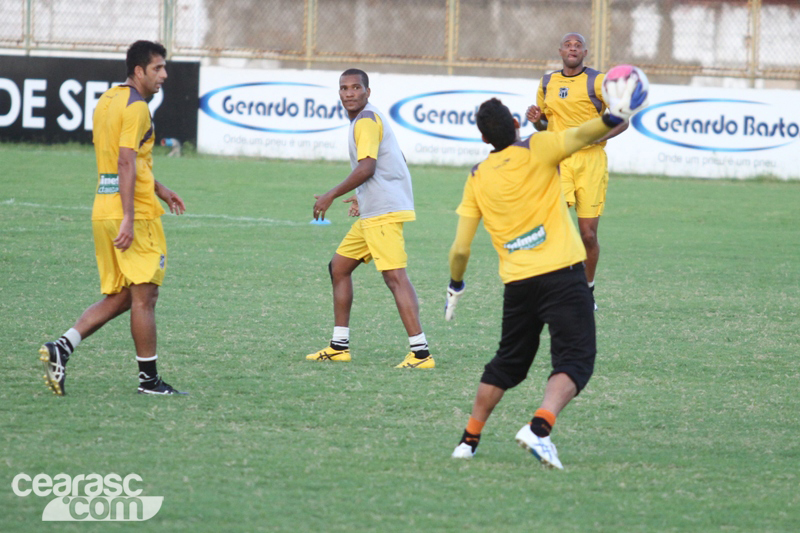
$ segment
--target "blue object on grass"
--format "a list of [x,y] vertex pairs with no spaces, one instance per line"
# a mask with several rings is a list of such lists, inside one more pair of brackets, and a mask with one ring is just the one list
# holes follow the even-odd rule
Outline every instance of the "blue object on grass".
[[331,223],[332,222],[328,219],[320,219],[316,220],[312,219],[309,224],[318,225],[330,225]]

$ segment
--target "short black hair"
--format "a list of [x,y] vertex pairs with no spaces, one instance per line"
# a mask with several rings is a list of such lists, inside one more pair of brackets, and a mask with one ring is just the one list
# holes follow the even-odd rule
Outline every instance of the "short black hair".
[[132,77],[135,73],[135,68],[140,65],[144,70],[148,66],[154,56],[160,56],[166,59],[167,53],[166,48],[159,43],[141,40],[133,43],[128,49],[126,58],[127,76]]
[[362,70],[354,68],[351,68],[346,70],[342,73],[340,77],[354,75],[359,75],[362,80],[362,84],[365,89],[369,88],[369,79],[367,73]]
[[482,103],[476,115],[476,122],[479,129],[484,138],[497,150],[501,150],[513,144],[516,140],[516,129],[513,116],[508,108],[497,98],[493,98]]

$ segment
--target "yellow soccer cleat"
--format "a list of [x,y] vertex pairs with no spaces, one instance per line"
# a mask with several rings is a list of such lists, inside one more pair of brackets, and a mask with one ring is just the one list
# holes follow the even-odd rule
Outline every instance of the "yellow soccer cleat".
[[326,361],[347,362],[351,361],[350,349],[342,350],[336,350],[329,346],[319,351],[308,355],[307,354],[306,359],[316,361]]
[[435,367],[435,362],[431,355],[423,359],[416,358],[414,352],[409,352],[405,357],[402,363],[401,363],[394,368],[416,368],[427,369]]

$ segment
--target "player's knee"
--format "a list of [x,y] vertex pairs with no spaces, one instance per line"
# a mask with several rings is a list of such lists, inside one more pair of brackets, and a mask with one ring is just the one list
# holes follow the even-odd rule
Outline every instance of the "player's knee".
[[521,383],[527,376],[527,370],[521,368],[517,369],[508,367],[505,365],[500,365],[495,358],[485,365],[483,374],[479,382],[493,385],[504,390],[510,389]]
[[576,397],[585,388],[593,374],[594,366],[594,361],[593,361],[582,364],[569,364],[556,366],[549,376],[551,376],[562,373],[569,377],[576,387]]
[[407,288],[413,291],[413,286],[405,273],[405,269],[395,269],[382,272],[384,280],[387,286],[393,293],[399,289]]
[[595,248],[598,244],[597,237],[597,233],[592,229],[581,229],[581,238],[585,246]]

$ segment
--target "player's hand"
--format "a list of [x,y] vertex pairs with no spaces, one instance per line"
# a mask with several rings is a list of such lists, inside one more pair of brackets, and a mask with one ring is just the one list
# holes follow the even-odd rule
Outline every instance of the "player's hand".
[[314,195],[316,201],[313,208],[313,216],[315,220],[325,219],[325,213],[331,205],[334,199],[329,192],[322,195]]
[[342,201],[345,203],[350,203],[348,212],[348,216],[355,217],[360,216],[359,204],[358,203],[357,197],[358,196],[354,195]]
[[447,288],[446,295],[445,309],[444,309],[446,321],[451,321],[454,317],[455,309],[459,300],[464,294],[467,285],[462,280],[460,288],[456,288],[452,285],[455,283],[451,280],[451,281]]
[[536,105],[530,105],[526,112],[526,118],[532,123],[538,122],[542,115],[540,107]]
[[133,220],[132,218],[123,218],[118,235],[113,241],[114,246],[118,249],[124,252],[131,246],[134,237]]
[[180,215],[184,213],[186,209],[184,202],[178,194],[161,184],[160,183],[156,189],[156,193],[160,199],[166,203],[173,214]]

